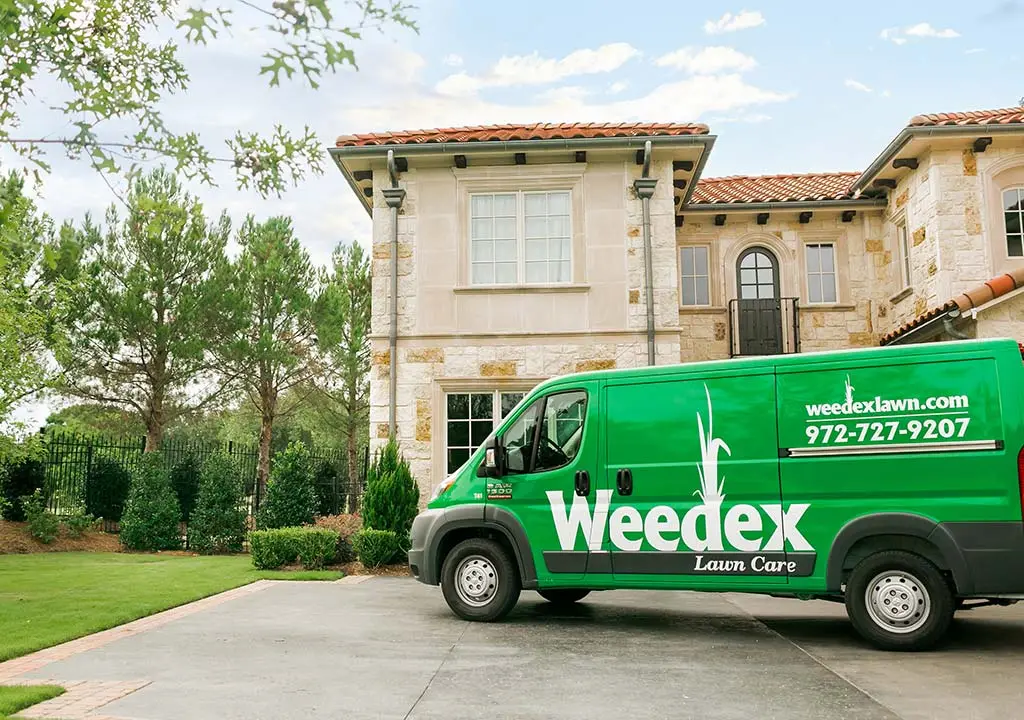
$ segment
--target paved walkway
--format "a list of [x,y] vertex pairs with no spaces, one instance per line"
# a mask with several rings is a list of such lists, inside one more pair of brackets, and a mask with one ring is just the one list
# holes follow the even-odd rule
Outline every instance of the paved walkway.
[[1024,704],[1024,612],[1013,607],[974,611],[959,617],[947,650],[906,656],[868,650],[853,634],[839,605],[743,596],[661,592],[597,592],[575,609],[558,612],[528,591],[509,620],[495,624],[467,624],[452,617],[438,591],[403,578],[347,578],[337,583],[258,583],[1,665],[0,682],[61,683],[69,692],[22,714],[69,720],[147,720],[285,718],[511,718],[752,718],[881,720],[1015,718]]

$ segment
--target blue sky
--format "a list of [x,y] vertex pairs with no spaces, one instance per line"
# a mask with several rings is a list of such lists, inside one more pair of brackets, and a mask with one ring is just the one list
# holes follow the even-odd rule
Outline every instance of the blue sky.
[[[296,130],[309,123],[327,146],[344,133],[486,123],[549,121],[700,121],[719,137],[704,176],[863,169],[914,114],[1012,106],[1024,95],[1019,44],[1024,22],[1024,0],[979,0],[975,2],[900,0],[883,6],[800,0],[743,3],[650,0],[632,4],[609,0],[565,1],[421,0],[416,16],[421,33],[392,29],[385,36],[372,33],[355,47],[361,70],[330,75],[316,92],[298,82],[273,90],[256,74],[269,39],[240,22],[208,48],[185,51],[193,81],[188,95],[166,102],[166,121],[178,130],[197,129],[214,148],[236,129],[266,131],[279,122]],[[237,225],[250,212],[262,217],[283,212],[293,216],[299,236],[316,262],[326,262],[338,241],[369,242],[370,222],[338,172],[328,163],[325,176],[310,179],[278,200],[235,191],[229,171],[218,173],[219,188],[194,187],[212,214],[226,209]],[[46,178],[40,202],[56,219],[79,218],[87,211],[99,216],[113,199],[109,188],[85,165],[52,157],[54,172]],[[41,134],[66,132],[68,119],[54,116],[43,107],[51,89],[42,86],[38,104],[26,110],[24,125]],[[7,168],[18,162],[2,150],[0,160]]]

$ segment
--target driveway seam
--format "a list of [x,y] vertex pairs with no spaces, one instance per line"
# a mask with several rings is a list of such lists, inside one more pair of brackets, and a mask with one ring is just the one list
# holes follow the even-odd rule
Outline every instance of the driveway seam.
[[755,615],[726,595],[725,600],[771,633],[788,643],[825,670],[853,688],[875,703],[891,712],[894,717],[902,719],[903,715],[890,705],[877,697],[856,682],[830,666],[823,660],[796,642],[777,631]]
[[427,692],[440,671],[450,658],[453,653],[455,648],[459,645],[471,625],[467,622],[457,638],[445,654],[423,689],[403,718],[403,720],[407,720],[423,698]]

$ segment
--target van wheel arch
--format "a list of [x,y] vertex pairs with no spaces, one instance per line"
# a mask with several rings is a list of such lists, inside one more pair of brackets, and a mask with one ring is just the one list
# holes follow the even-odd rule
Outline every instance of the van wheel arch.
[[965,594],[971,592],[972,585],[967,565],[960,548],[947,530],[937,523],[922,516],[905,513],[883,513],[860,517],[847,523],[836,536],[829,555],[826,576],[827,589],[832,592],[840,592],[853,568],[863,559],[877,552],[900,550],[921,556],[940,569],[949,579],[954,592]]
[[437,540],[436,551],[433,555],[435,576],[440,578],[441,570],[448,555],[460,542],[472,538],[488,539],[500,543],[515,560],[522,586],[526,589],[536,585],[536,574],[531,572],[533,566],[532,558],[526,556],[527,563],[513,534],[505,527],[496,523],[476,521],[468,522],[462,523],[453,523]]

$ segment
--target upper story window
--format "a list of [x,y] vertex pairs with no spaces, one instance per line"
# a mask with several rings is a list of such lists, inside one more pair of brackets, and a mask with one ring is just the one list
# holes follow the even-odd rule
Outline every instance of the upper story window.
[[706,306],[710,304],[708,247],[704,246],[680,247],[680,267],[681,277],[680,300],[682,306]]
[[911,271],[910,250],[909,237],[905,220],[899,222],[896,227],[901,277],[901,284],[902,288],[909,288],[911,285]]
[[837,292],[835,258],[835,246],[831,243],[817,243],[805,245],[807,271],[808,299],[809,303],[837,303]]
[[1011,188],[1003,192],[1004,225],[1006,234],[1007,253],[1009,257],[1024,257],[1024,188]]
[[571,282],[571,252],[570,191],[543,191],[478,194],[470,195],[471,282],[475,285],[540,284]]

